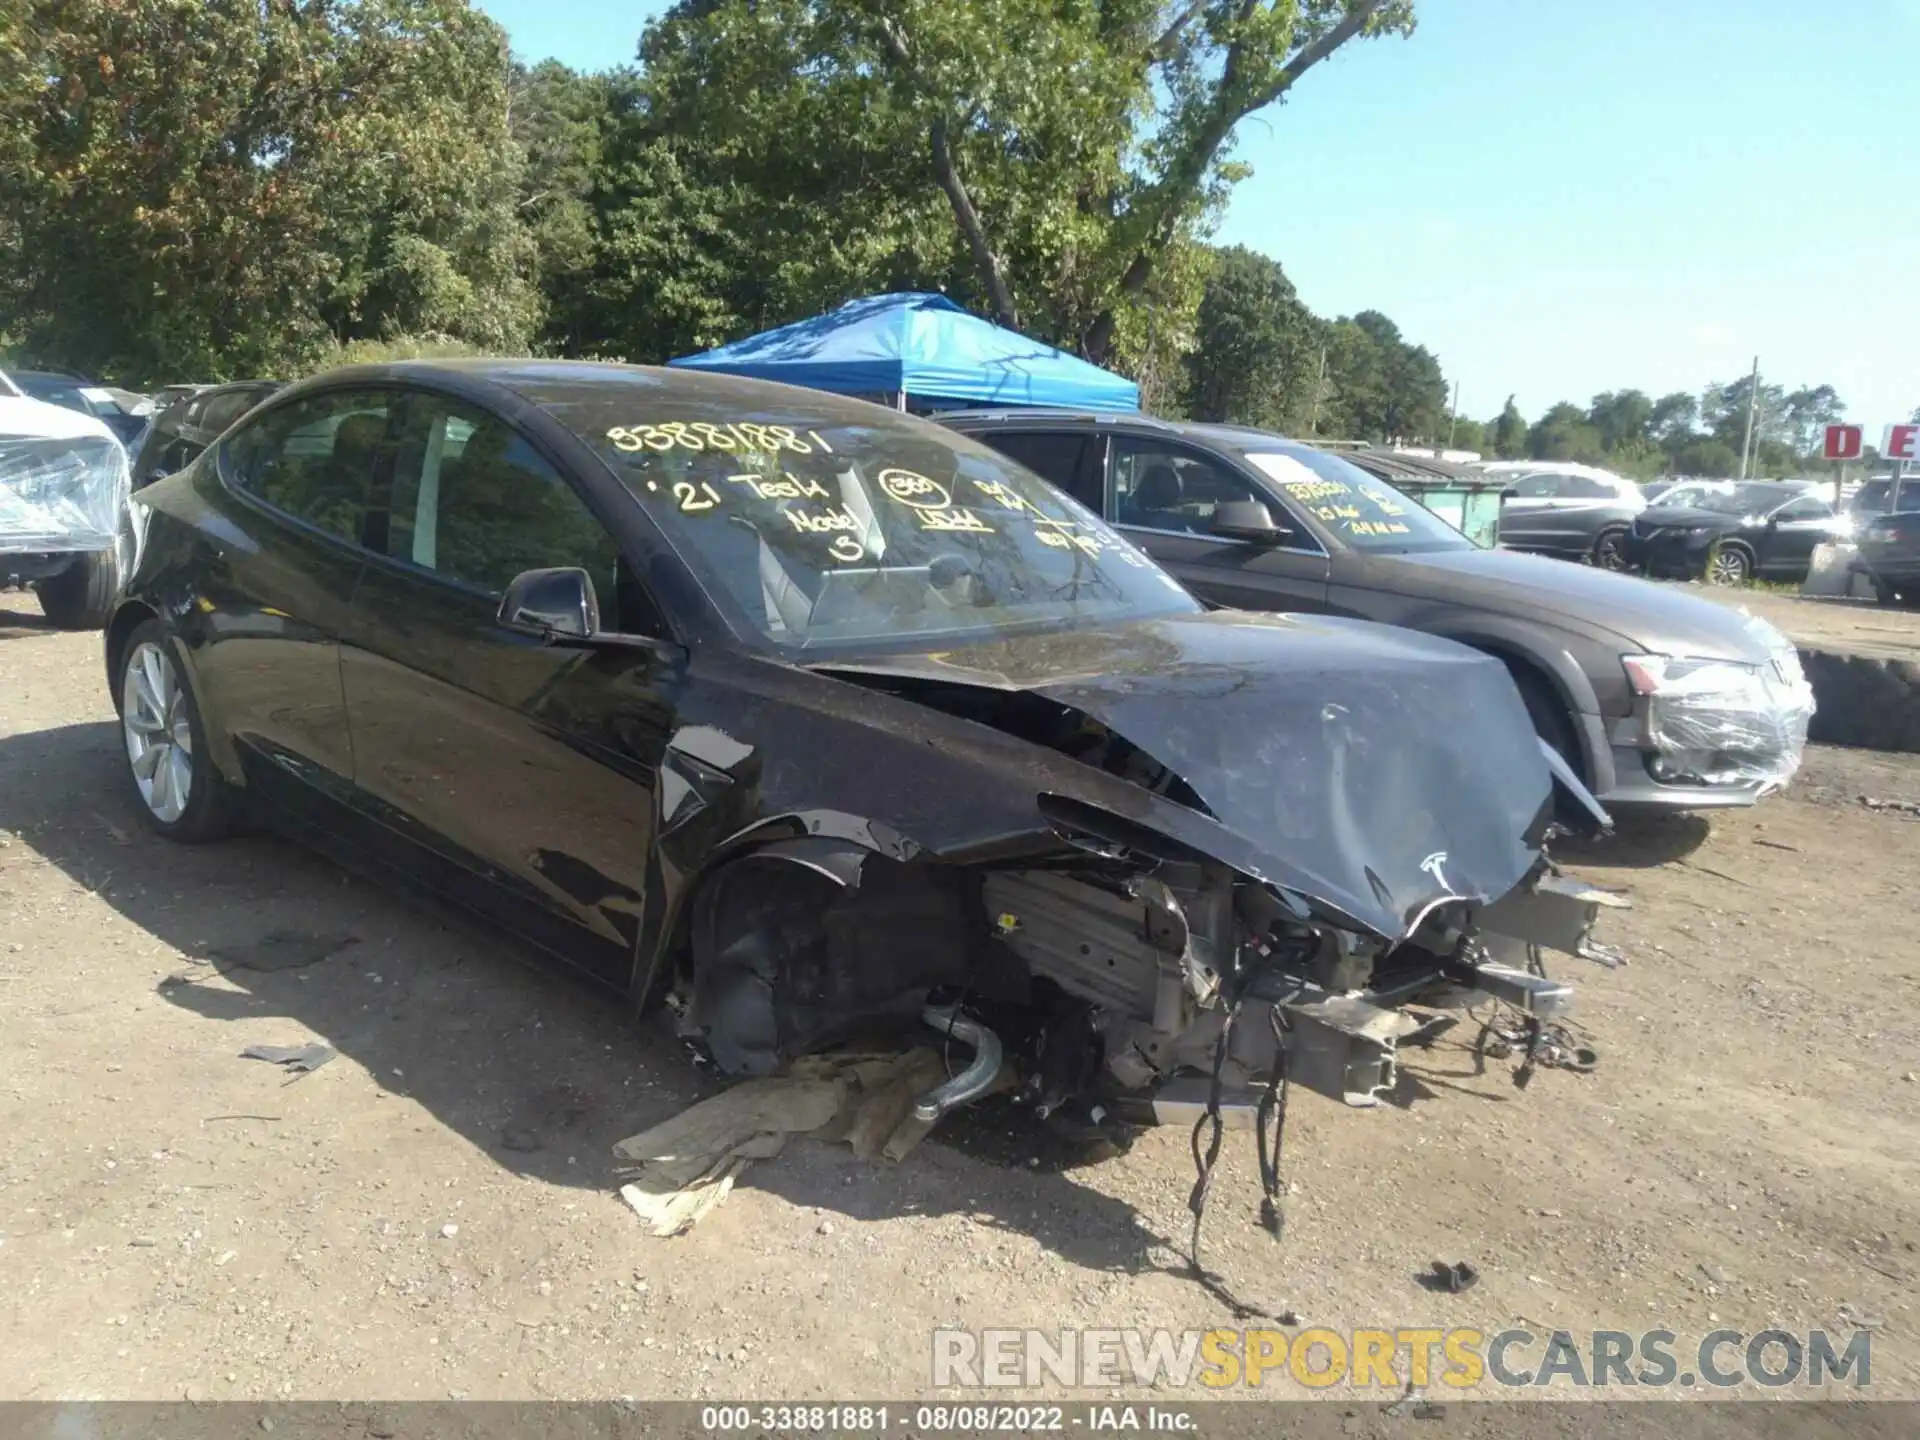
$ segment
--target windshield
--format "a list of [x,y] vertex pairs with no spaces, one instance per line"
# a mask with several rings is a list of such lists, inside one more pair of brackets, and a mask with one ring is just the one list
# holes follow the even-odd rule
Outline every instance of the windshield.
[[55,377],[37,375],[15,376],[17,384],[29,397],[64,408],[92,415],[93,409],[84,395],[80,386]]
[[1697,506],[1704,497],[1716,493],[1724,493],[1732,490],[1732,482],[1705,482],[1674,485],[1664,490],[1649,503],[1657,507]]
[[1764,513],[1794,498],[1797,492],[1772,485],[1738,484],[1725,489],[1701,493],[1692,503],[1695,507],[1717,513],[1741,516]]
[[1105,624],[1202,608],[1174,580],[1095,517],[1015,463],[957,434],[873,407],[822,396],[818,404],[767,406],[757,386],[740,388],[744,403],[670,396],[639,388],[619,397],[547,401],[545,407],[596,448],[737,625],[787,649],[832,649],[917,637],[984,638],[1020,628]]
[[1336,538],[1351,548],[1372,551],[1406,552],[1477,548],[1465,535],[1397,489],[1337,456],[1307,449],[1284,452],[1247,452],[1246,459],[1279,486],[1286,498],[1318,519]]

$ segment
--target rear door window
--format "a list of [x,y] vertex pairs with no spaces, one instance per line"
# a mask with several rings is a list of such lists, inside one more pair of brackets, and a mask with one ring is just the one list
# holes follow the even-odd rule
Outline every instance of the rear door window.
[[392,429],[399,397],[394,391],[329,392],[276,408],[238,430],[227,443],[222,466],[230,484],[292,517],[342,539],[361,543],[369,496],[392,452]]
[[1087,437],[1071,432],[1027,432],[1005,433],[989,431],[976,437],[1072,496],[1097,514],[1105,509],[1098,476],[1084,477],[1082,473]]

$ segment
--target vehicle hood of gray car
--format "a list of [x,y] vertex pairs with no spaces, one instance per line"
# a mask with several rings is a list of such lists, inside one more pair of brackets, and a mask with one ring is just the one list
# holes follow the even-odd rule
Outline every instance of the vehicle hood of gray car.
[[[1397,941],[1439,900],[1497,900],[1522,879],[1535,861],[1553,780],[1528,717],[1503,665],[1466,647],[1403,629],[1344,619],[1216,611],[1089,630],[1014,636],[931,653],[865,658],[815,668],[1029,692],[1072,708],[1132,744],[1187,783],[1213,819],[1168,801],[1157,806],[1170,837],[1236,864],[1235,849],[1260,859],[1253,872]],[[1230,848],[1206,843],[1222,829],[1238,840]]]
[[1563,560],[1503,550],[1464,549],[1367,557],[1363,583],[1378,589],[1524,618],[1556,615],[1615,633],[1646,652],[1760,664],[1769,660],[1769,646],[1743,613],[1671,586]]

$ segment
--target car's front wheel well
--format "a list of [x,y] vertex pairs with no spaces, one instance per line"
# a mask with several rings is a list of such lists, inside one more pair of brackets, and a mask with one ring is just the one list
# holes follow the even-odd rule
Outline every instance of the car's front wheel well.
[[121,604],[112,617],[105,632],[104,655],[109,688],[117,710],[120,702],[119,689],[120,661],[128,641],[134,631],[147,621],[157,619],[157,614],[150,606],[138,601],[126,601]]
[[1497,659],[1508,669],[1538,734],[1564,758],[1584,783],[1591,783],[1593,769],[1582,742],[1576,706],[1553,675],[1531,657],[1502,646],[1473,641],[1474,646]]

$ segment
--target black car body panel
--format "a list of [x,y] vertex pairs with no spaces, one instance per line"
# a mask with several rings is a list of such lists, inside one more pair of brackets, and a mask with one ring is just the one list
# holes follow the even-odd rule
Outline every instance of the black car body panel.
[[[1899,599],[1911,605],[1920,599],[1920,511],[1909,510],[1878,515],[1867,519],[1858,532],[1857,567],[1869,576],[1883,602]],[[1920,497],[1920,482],[1913,485],[1913,493]]]
[[[1006,410],[945,415],[941,423],[1000,448],[1108,517],[1198,596],[1221,606],[1340,615],[1403,626],[1459,641],[1496,656],[1568,718],[1571,757],[1606,806],[1686,809],[1750,804],[1768,788],[1766,782],[1701,784],[1653,774],[1654,744],[1644,724],[1646,701],[1632,689],[1622,658],[1636,653],[1684,656],[1760,671],[1791,650],[1784,638],[1746,616],[1638,578],[1502,549],[1483,551],[1439,521],[1423,522],[1408,537],[1382,536],[1377,524],[1347,516],[1333,491],[1361,483],[1343,460],[1294,441],[1240,427],[1167,422],[1146,418]],[[1210,466],[1211,486],[1257,501],[1290,529],[1263,545],[1209,533],[1203,520],[1126,517],[1118,459],[1126,453]]]
[[1794,485],[1745,481],[1699,505],[1651,505],[1634,520],[1623,550],[1629,564],[1656,576],[1707,577],[1716,547],[1739,549],[1746,566],[1738,578],[1805,579],[1815,547],[1837,535],[1833,509],[1825,500]]
[[[290,386],[182,470],[140,491],[147,540],[105,645],[116,681],[132,636],[161,628],[207,729],[205,762],[243,811],[359,866],[445,896],[643,1002],[676,991],[684,1024],[728,1069],[766,1070],[876,1014],[911,1013],[942,985],[1016,1021],[1030,1062],[1069,1033],[1130,1087],[1209,1062],[1228,996],[1271,1009],[1349,993],[1393,1007],[1426,992],[1502,983],[1477,918],[1540,883],[1556,798],[1580,787],[1549,762],[1501,665],[1451,642],[1347,620],[1208,613],[1102,523],[984,447],[875,407],[753,381],[606,366],[479,362],[368,367]],[[1397,1017],[1355,1000],[1370,1019],[1350,1033],[1300,1012],[1339,1060],[1318,1084],[1364,1102],[1389,1083]],[[581,592],[576,630],[521,622],[510,601],[529,575]],[[1269,1062],[1284,1027],[1275,1021],[1232,1061],[1243,1078]]]
[[133,485],[137,490],[186,467],[234,423],[282,386],[280,381],[244,381],[197,387],[173,400],[155,414],[132,461]]

